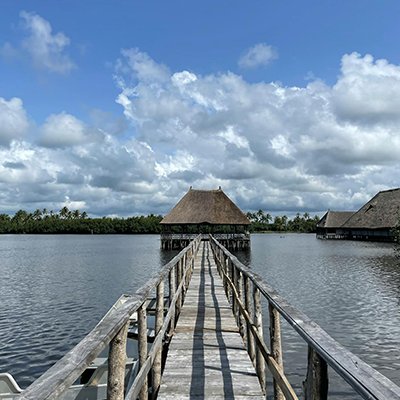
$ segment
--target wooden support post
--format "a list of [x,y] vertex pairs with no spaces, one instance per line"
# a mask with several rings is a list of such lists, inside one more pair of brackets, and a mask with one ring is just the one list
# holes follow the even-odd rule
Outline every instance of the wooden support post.
[[[254,321],[254,313],[252,305],[252,297],[251,284],[251,280],[245,274],[244,279],[245,302],[246,309],[248,312],[252,321]],[[249,323],[246,324],[247,330],[247,348],[250,358],[255,366],[255,344],[253,335]]]
[[126,352],[127,334],[129,325],[128,321],[120,330],[115,337],[111,340],[109,350],[108,367],[107,390],[107,400],[124,400],[125,371],[126,365]]
[[227,274],[227,266],[226,261],[227,259],[225,255],[223,254],[222,253],[220,262],[221,264],[221,273],[223,281],[223,285],[224,287],[225,293],[229,300],[228,289],[229,285],[228,284],[225,274]]
[[[164,318],[164,282],[165,281],[161,280],[157,287],[156,298],[156,306],[155,329],[155,337],[158,335],[162,327]],[[154,360],[153,369],[153,387],[152,396],[155,400],[161,381],[162,355],[162,345],[157,352]]]
[[[255,326],[261,338],[263,338],[262,310],[260,290],[254,286],[253,294],[254,308],[254,320]],[[263,391],[265,394],[266,388],[265,362],[261,350],[257,348],[256,353],[256,369],[260,384]]]
[[[281,336],[280,317],[279,313],[274,307],[271,303],[269,303],[270,333],[270,340],[271,352],[273,357],[283,372],[283,366],[282,343]],[[275,378],[273,382],[274,390],[274,400],[284,400],[285,398],[282,391],[279,386]]]
[[[170,272],[169,273],[169,307],[171,307],[173,297],[174,297],[176,289],[175,283],[174,268],[171,268]],[[173,307],[172,312],[171,320],[169,328],[169,336],[170,338],[173,334],[174,330],[176,321],[175,320],[175,307],[174,309]]]
[[[243,293],[243,285],[242,272],[238,269],[236,269],[236,273],[237,279],[236,285],[238,296],[238,300],[242,302],[243,305],[245,303]],[[239,331],[241,335],[245,342],[246,342],[246,332],[244,324],[244,318],[242,315],[240,307],[237,307],[237,322],[239,329]]]
[[[146,305],[145,301],[139,308],[137,312],[138,316],[138,341],[139,363],[139,369],[142,368],[147,358],[147,326]],[[145,379],[139,395],[139,400],[148,400],[148,381],[147,376]]]
[[304,400],[326,400],[328,392],[328,379],[327,364],[325,360],[310,346],[308,348],[308,359],[307,376],[305,382],[303,382],[304,394]]
[[[233,281],[232,273],[231,264],[230,258],[227,257],[225,261],[226,261],[226,272],[230,280]],[[226,286],[228,287],[227,293],[228,301],[231,302],[232,296],[232,290],[230,286],[231,285]]]
[[[238,312],[238,308],[235,296],[232,291],[232,305],[233,313],[235,317],[237,324],[238,322],[238,317],[237,319]],[[231,263],[231,267],[233,282],[233,284],[237,291],[237,274],[238,272],[236,268],[232,262]]]
[[[181,277],[181,275],[180,268],[181,264],[179,260],[178,262],[174,268],[175,268],[176,284],[176,291],[178,288],[180,283]],[[175,314],[176,318],[178,318],[180,313],[181,307],[182,290],[181,292],[180,290],[176,303],[176,310]]]

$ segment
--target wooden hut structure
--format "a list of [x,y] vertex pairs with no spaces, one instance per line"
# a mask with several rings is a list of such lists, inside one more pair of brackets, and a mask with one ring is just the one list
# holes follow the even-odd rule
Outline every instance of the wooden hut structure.
[[161,240],[161,249],[176,249],[183,248],[196,236],[200,233],[203,234],[205,239],[210,233],[226,247],[232,249],[245,249],[250,247],[250,235],[248,231],[250,222],[245,215],[229,198],[220,187],[216,190],[194,190],[191,186],[189,190],[170,212],[163,219],[160,223],[162,227]]
[[400,213],[400,188],[379,192],[358,211],[345,222],[338,230],[338,234],[343,235],[348,239],[359,240],[384,241],[394,241],[393,229],[399,223]]
[[317,224],[316,228],[316,232],[317,238],[322,239],[344,239],[343,235],[339,233],[339,229],[353,214],[354,216],[354,211],[334,211],[328,210],[325,214],[320,220]]

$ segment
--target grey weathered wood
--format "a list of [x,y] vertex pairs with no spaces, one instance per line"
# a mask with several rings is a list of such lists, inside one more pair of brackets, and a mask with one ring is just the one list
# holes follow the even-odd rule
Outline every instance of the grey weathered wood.
[[169,276],[169,308],[172,309],[172,313],[169,332],[168,333],[170,337],[172,336],[175,328],[175,303],[173,304],[172,300],[175,295],[176,289],[175,271],[173,267],[170,271]]
[[126,354],[126,346],[129,323],[128,321],[111,341],[109,350],[108,365],[107,390],[107,400],[123,400],[124,396],[125,371],[127,355]]
[[[243,288],[243,284],[242,273],[240,270],[236,270],[237,274],[236,287],[237,292],[238,300],[244,303]],[[246,335],[246,333],[244,319],[241,312],[239,308],[238,307],[237,316],[237,322],[239,327],[239,331],[241,335],[245,342],[247,340]]]
[[303,385],[304,389],[304,400],[326,400],[328,397],[328,377],[327,364],[323,358],[311,347],[309,345],[308,350],[308,358],[307,375],[306,380]]
[[[164,313],[164,283],[162,280],[157,287],[157,301],[156,308],[155,331],[155,335],[159,334],[161,330],[163,325]],[[162,353],[162,347],[160,346],[156,353],[153,368],[153,398],[155,398],[157,392],[161,382]]]
[[159,393],[158,399],[173,399],[227,398],[264,398],[256,374],[244,346],[224,291],[223,285],[207,242],[202,244],[202,251],[196,258],[191,280],[174,336],[170,344],[165,368]]
[[[282,344],[281,333],[280,316],[278,312],[271,303],[269,303],[270,333],[270,342],[271,352],[273,357],[283,372],[283,365]],[[274,387],[274,400],[284,400],[284,396],[282,391],[279,386],[275,378],[273,383]]]
[[[252,293],[251,282],[247,275],[244,275],[244,281],[245,301],[245,305],[246,309],[249,313],[250,319],[254,321],[254,315],[252,299]],[[253,334],[251,328],[251,322],[246,321],[247,339],[247,348],[250,358],[255,366],[255,346]]]
[[[137,311],[138,317],[138,324],[139,328],[138,333],[138,342],[139,364],[139,369],[143,368],[147,358],[147,321],[146,308],[143,304]],[[142,400],[147,400],[148,396],[148,392],[147,377],[143,382],[140,392],[139,399]]]
[[140,389],[143,385],[152,365],[153,365],[157,353],[163,344],[163,338],[167,331],[170,327],[170,322],[173,320],[175,311],[175,306],[178,300],[180,291],[184,283],[181,282],[174,295],[170,301],[170,306],[167,314],[164,319],[163,325],[160,331],[156,336],[151,349],[149,353],[145,362],[142,367],[139,371],[130,389],[126,396],[126,400],[136,400],[140,393]]
[[134,312],[140,305],[142,301],[141,297],[137,296],[127,297],[127,300],[121,307],[111,310],[88,335],[61,359],[48,370],[23,392],[20,398],[26,400],[44,400],[57,398],[70,387],[103,349],[127,322],[130,314]]
[[[245,305],[240,299],[237,291],[234,285],[230,279],[228,279],[228,283],[231,285],[232,289],[233,295],[237,300],[237,305],[246,321],[250,324],[250,328],[255,339],[257,351],[259,351],[269,368],[274,378],[288,400],[298,400],[297,396],[289,382],[280,367],[276,362],[266,345],[262,336],[256,326],[256,324],[252,324],[251,317],[246,309]],[[263,375],[265,380],[265,373],[264,375]],[[254,297],[257,298],[257,295]]]
[[[260,292],[258,288],[254,285],[253,292],[254,314],[254,325],[260,337],[263,338],[262,308]],[[266,389],[266,380],[265,361],[259,346],[256,346],[256,364],[257,374],[259,378],[261,386],[265,393]]]

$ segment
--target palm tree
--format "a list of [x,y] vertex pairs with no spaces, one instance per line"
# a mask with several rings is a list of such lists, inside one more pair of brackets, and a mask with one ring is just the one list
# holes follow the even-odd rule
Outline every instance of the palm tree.
[[69,209],[65,206],[60,210],[59,214],[62,219],[64,219],[68,218],[68,217],[70,213]]

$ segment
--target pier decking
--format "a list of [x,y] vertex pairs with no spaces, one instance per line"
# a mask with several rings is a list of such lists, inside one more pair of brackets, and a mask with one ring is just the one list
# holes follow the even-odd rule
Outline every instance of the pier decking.
[[218,273],[209,242],[202,242],[194,262],[194,267],[190,285],[187,291],[183,307],[169,349],[158,398],[163,400],[176,399],[264,399],[262,391],[252,363],[245,348],[230,306],[224,291],[223,283]]

